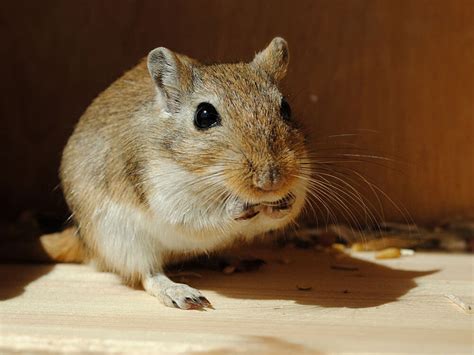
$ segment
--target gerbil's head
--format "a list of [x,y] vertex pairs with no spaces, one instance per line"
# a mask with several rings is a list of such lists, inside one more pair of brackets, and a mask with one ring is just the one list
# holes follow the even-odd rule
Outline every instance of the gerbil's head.
[[162,156],[166,157],[188,177],[189,189],[194,185],[197,194],[202,190],[201,201],[218,201],[225,206],[224,210],[232,221],[247,223],[252,219],[270,218],[273,224],[284,225],[300,212],[306,193],[306,181],[303,166],[307,155],[302,133],[297,128],[292,116],[289,103],[278,89],[279,82],[286,74],[289,58],[287,43],[283,38],[274,38],[269,45],[248,63],[204,65],[185,56],[177,54],[165,48],[158,48],[150,52],[148,59],[148,69],[157,89],[156,122],[152,127],[152,134]]

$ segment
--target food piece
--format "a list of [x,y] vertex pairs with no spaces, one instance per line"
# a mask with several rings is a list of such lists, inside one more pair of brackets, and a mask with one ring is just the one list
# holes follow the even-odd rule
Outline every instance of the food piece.
[[393,248],[387,248],[379,251],[375,254],[375,258],[378,259],[383,259],[398,258],[401,256],[401,252],[399,248],[395,248],[391,247]]
[[331,247],[335,250],[339,252],[344,252],[345,250],[345,245],[340,243],[333,243]]
[[409,248],[413,247],[418,243],[416,240],[412,240],[398,236],[388,236],[361,242],[353,243],[351,247],[352,251],[376,251],[385,249],[390,248]]
[[356,242],[351,245],[351,250],[356,252],[365,251],[366,251],[365,245],[364,243],[360,243]]
[[401,249],[400,251],[402,256],[413,256],[415,253],[416,252],[412,249]]
[[310,291],[312,288],[312,286],[304,284],[300,284],[302,285],[296,285],[296,288],[301,291]]

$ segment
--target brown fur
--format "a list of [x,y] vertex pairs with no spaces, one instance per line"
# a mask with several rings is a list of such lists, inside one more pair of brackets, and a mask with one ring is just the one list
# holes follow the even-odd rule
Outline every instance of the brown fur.
[[[126,73],[96,98],[81,118],[64,151],[60,172],[63,190],[84,244],[89,252],[99,263],[129,279],[143,277],[138,273],[121,270],[108,263],[96,239],[97,227],[93,222],[102,212],[102,203],[105,199],[132,206],[145,214],[150,213],[149,198],[150,182],[146,178],[146,173],[154,169],[159,172],[158,158],[171,161],[198,178],[218,169],[222,173],[226,189],[245,200],[252,201],[264,198],[279,198],[287,193],[293,185],[300,168],[299,163],[306,155],[303,135],[293,125],[283,121],[279,110],[282,97],[277,87],[278,81],[285,75],[289,57],[286,42],[277,38],[250,63],[204,65],[190,58],[162,49],[151,51],[147,70],[147,60],[142,60],[136,67]],[[209,100],[217,108],[222,120],[222,127],[201,131],[193,126],[194,110],[200,102]],[[50,254],[63,260],[85,257],[84,246],[79,242],[75,253],[71,244],[67,244]],[[270,192],[259,189],[258,184],[268,178],[269,170],[280,180],[277,190]],[[169,175],[162,179],[173,179]]]

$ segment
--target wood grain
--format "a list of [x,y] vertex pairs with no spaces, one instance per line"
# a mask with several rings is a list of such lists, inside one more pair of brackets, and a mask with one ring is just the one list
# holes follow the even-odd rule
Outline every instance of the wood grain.
[[[470,303],[474,300],[473,275],[474,260],[472,255],[453,255],[434,253],[418,253],[411,257],[376,262],[373,253],[360,253],[343,261],[357,267],[357,271],[334,270],[329,265],[342,262],[325,253],[308,250],[252,250],[250,254],[264,258],[268,263],[258,272],[227,275],[219,272],[196,270],[203,278],[188,276],[186,282],[200,289],[211,301],[216,309],[207,311],[184,311],[165,307],[143,291],[123,286],[114,275],[96,272],[87,266],[59,264],[54,266],[26,265],[0,265],[0,344],[1,354],[38,351],[49,353],[67,352],[90,353],[209,353],[213,354],[242,352],[261,353],[442,353],[471,354],[474,344],[472,315],[466,314],[445,297],[447,293],[454,294]],[[298,291],[297,284],[311,285],[310,291]],[[283,256],[291,261],[287,266],[277,261]]]
[[[406,208],[417,221],[430,222],[449,215],[466,213],[473,210],[474,156],[473,152],[474,114],[474,2],[470,0],[444,1],[440,0],[386,1],[379,0],[217,1],[210,0],[188,1],[132,1],[88,0],[79,2],[46,0],[42,1],[3,1],[0,13],[2,44],[0,73],[1,77],[0,114],[2,121],[0,139],[3,168],[0,177],[0,194],[5,215],[10,217],[25,209],[65,211],[60,191],[54,189],[58,183],[57,172],[61,151],[78,117],[97,93],[155,46],[166,46],[206,61],[224,61],[247,60],[275,35],[284,36],[290,42],[291,58],[289,76],[284,85],[297,115],[311,132],[314,149],[321,152],[321,142],[331,141],[332,145],[355,144],[366,152],[395,158],[396,163],[388,163],[395,171],[369,162],[353,166],[374,181],[384,192]],[[403,216],[383,197],[387,219],[403,220]],[[356,137],[326,137],[344,133],[358,133]]]

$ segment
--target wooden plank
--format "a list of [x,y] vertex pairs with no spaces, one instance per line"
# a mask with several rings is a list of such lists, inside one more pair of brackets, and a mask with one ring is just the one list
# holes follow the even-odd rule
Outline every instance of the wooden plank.
[[[114,274],[96,272],[90,266],[61,264],[55,265],[0,265],[0,352],[28,351],[120,352],[200,352],[219,353],[243,351],[282,353],[384,352],[439,353],[473,353],[473,316],[462,311],[443,295],[454,294],[471,303],[474,299],[473,273],[474,259],[472,255],[458,255],[434,253],[418,253],[411,257],[376,262],[372,253],[360,253],[342,260],[331,254],[309,250],[288,249],[248,250],[242,253],[263,258],[268,263],[258,272],[227,275],[216,271],[194,270],[202,274],[202,278],[187,276],[187,283],[200,289],[212,302],[216,309],[207,311],[183,311],[166,307],[140,289],[132,289],[122,285]],[[356,271],[331,270],[332,263],[343,263],[358,267]],[[311,291],[297,291],[296,284],[312,285]],[[288,265],[279,262],[283,255],[291,261]]]

